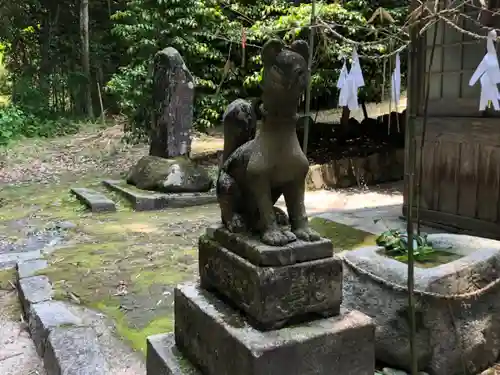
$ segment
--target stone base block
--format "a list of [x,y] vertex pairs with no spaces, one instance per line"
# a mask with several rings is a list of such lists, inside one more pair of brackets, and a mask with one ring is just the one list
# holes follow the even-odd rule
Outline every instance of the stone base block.
[[283,266],[303,262],[327,258],[331,257],[333,253],[333,246],[330,240],[323,238],[318,241],[310,242],[299,240],[295,241],[283,246],[273,246],[262,243],[258,236],[250,236],[247,234],[238,234],[229,232],[225,227],[221,226],[211,228],[207,229],[207,235],[212,239],[216,241],[226,248],[252,263],[258,266]]
[[51,331],[60,327],[69,327],[81,325],[83,324],[82,320],[69,311],[62,301],[47,301],[44,302],[33,304],[28,314],[29,329],[37,351],[40,356],[44,356],[45,347],[47,343],[47,339]]
[[[224,304],[213,295],[194,283],[180,285],[175,292],[175,339],[177,347],[204,375],[328,375],[334,374],[345,375],[373,375],[375,366],[374,347],[374,326],[370,318],[358,311],[341,311],[340,315],[274,331],[264,332],[255,329],[246,322],[239,313]],[[149,345],[148,357],[154,355],[154,346]],[[149,375],[162,373],[148,371]],[[171,371],[164,374],[177,374]]]
[[71,193],[76,196],[78,200],[88,207],[91,211],[96,213],[101,212],[116,212],[116,206],[114,202],[103,194],[93,189],[83,188],[71,188]]
[[45,276],[33,276],[18,280],[18,287],[19,299],[20,299],[24,314],[28,315],[30,308],[33,304],[51,300],[53,295],[53,290],[49,279]]
[[48,375],[111,375],[110,367],[104,356],[95,332],[92,328],[84,327],[77,327],[73,328],[56,328],[49,334],[43,360]]
[[134,186],[126,184],[124,181],[109,180],[105,180],[101,183],[109,189],[116,192],[129,201],[135,211],[143,211],[162,210],[168,208],[181,208],[208,204],[217,202],[216,194],[212,192],[200,193],[162,193],[140,190]]
[[175,345],[175,337],[173,333],[162,334],[151,336],[147,338],[147,350],[146,371],[147,375],[201,375],[198,369],[193,366],[190,362],[186,360]]
[[248,315],[249,321],[257,328],[264,330],[269,330],[283,327],[287,323],[315,319],[321,317],[338,315],[342,299],[342,261],[338,257],[331,255],[327,258],[279,267],[259,267],[232,252],[206,236],[202,236],[199,241],[199,262],[201,283],[203,287],[209,290],[215,290]]

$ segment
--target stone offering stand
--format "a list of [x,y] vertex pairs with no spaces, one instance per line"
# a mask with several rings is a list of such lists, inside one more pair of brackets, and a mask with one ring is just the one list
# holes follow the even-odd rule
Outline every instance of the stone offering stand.
[[325,239],[311,243],[298,241],[283,247],[264,246],[259,240],[247,236],[232,234],[222,227],[208,229],[199,241],[200,282],[179,285],[175,291],[175,333],[148,337],[147,360],[147,375],[169,374],[182,375],[261,375],[265,374],[310,375],[334,374],[351,375],[373,375],[375,366],[374,345],[374,326],[370,318],[358,311],[342,309],[342,260],[334,255],[331,242]]
[[[160,210],[168,208],[177,208],[188,207],[212,203],[216,203],[217,199],[214,191],[203,193],[163,193],[141,190],[120,180],[105,180],[101,183],[109,190],[117,193],[129,202],[132,207],[135,211],[143,211]],[[72,188],[70,192],[93,212],[116,212],[116,203],[102,192],[95,189],[87,188]]]

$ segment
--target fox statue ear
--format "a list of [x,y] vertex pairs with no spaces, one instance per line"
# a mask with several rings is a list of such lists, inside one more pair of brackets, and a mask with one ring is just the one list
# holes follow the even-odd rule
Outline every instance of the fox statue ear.
[[273,64],[275,60],[277,55],[283,50],[285,46],[283,42],[281,40],[275,39],[271,39],[264,44],[261,55],[263,63],[264,66],[268,66]]
[[309,55],[309,45],[306,41],[302,40],[295,40],[290,47],[290,51],[291,50],[299,54],[307,61],[308,61]]

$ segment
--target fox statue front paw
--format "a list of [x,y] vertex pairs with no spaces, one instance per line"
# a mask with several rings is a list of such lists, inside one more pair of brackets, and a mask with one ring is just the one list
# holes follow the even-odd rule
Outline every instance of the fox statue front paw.
[[321,237],[317,232],[312,229],[308,227],[300,227],[302,228],[297,228],[293,230],[293,232],[298,239],[309,242],[317,241],[321,239]]
[[290,231],[286,230],[285,231],[278,229],[271,229],[264,232],[261,237],[262,242],[268,245],[275,246],[282,246],[294,241],[298,238]]

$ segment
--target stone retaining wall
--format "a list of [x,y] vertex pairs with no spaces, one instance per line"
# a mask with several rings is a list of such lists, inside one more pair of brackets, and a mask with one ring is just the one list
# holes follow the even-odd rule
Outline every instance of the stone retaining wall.
[[314,190],[326,188],[344,188],[354,186],[360,186],[399,180],[403,178],[404,174],[404,149],[398,149],[394,150],[388,150],[379,152],[363,157],[344,158],[324,164],[311,165],[306,181],[308,190]]

